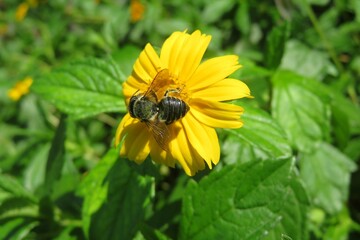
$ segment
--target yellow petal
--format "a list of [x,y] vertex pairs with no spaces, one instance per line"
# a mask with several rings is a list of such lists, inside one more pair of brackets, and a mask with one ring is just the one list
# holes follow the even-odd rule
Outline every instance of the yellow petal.
[[11,89],[9,90],[8,91],[8,96],[10,99],[14,101],[18,101],[22,95],[20,92],[15,89]]
[[[171,152],[164,151],[154,139],[150,139],[150,154],[153,161],[162,164],[164,164],[170,167],[175,167],[175,160],[170,153]],[[171,129],[170,126],[169,129]],[[170,146],[169,148],[171,148]]]
[[139,83],[143,83],[148,84],[153,80],[156,75],[158,71],[162,69],[162,65],[159,58],[157,54],[151,45],[152,44],[147,44],[144,49],[140,54],[134,65],[134,67],[132,75]]
[[126,114],[120,123],[116,132],[115,144],[118,145],[123,138],[125,137],[123,144],[120,151],[120,156],[125,156],[134,161],[140,163],[144,161],[148,155],[150,151],[149,144],[149,132],[145,124],[137,120],[138,119],[131,118],[129,114]]
[[139,58],[136,60],[132,74],[123,85],[123,91],[125,98],[127,104],[130,98],[136,91],[140,90],[141,92],[145,92],[148,88],[150,84],[155,77],[158,71],[162,69],[162,65],[159,58],[157,54],[151,45],[147,44],[144,49],[140,54]]
[[241,67],[238,63],[238,57],[234,55],[228,55],[226,56],[218,57],[210,59],[202,63],[197,69],[191,78],[187,82],[187,86],[191,91],[195,91],[200,89],[205,88],[215,83],[224,79]]
[[190,150],[192,157],[187,161],[192,161],[191,171],[189,175],[189,173],[186,173],[190,176],[192,176],[200,170],[206,169],[205,168],[205,162],[204,160],[192,146],[190,144],[189,149]]
[[136,120],[132,118],[131,117],[128,112],[122,119],[116,131],[115,138],[115,146],[117,146],[121,141],[125,134],[124,129],[124,127],[132,124]]
[[196,119],[204,124],[208,125],[209,127],[222,128],[240,128],[243,124],[241,120],[240,121],[240,116],[243,112],[243,108],[239,106],[231,104],[218,102],[208,101],[201,99],[191,99],[190,109],[189,113],[193,114]]
[[198,67],[209,44],[211,40],[211,36],[202,35],[200,31],[195,31],[186,41],[178,55],[174,64],[176,67],[176,71],[175,73],[178,77],[179,83],[186,83],[186,82]]
[[178,123],[174,123],[179,126],[178,131],[176,138],[173,139],[171,143],[171,153],[173,157],[182,167],[187,175],[192,176],[199,170],[201,170],[205,168],[204,160],[202,158],[193,148],[186,135],[184,130],[181,125],[177,122]]
[[181,122],[185,131],[187,139],[191,143],[191,147],[198,152],[199,155],[205,160],[207,164],[210,169],[212,168],[212,162],[219,162],[220,152],[219,145],[217,136],[214,129],[210,128],[207,126],[199,122],[190,114],[189,114],[181,120]]
[[137,91],[144,92],[147,90],[148,86],[147,84],[143,84],[141,83],[131,76],[130,76],[127,81],[123,83],[122,88],[123,86],[123,93],[127,104],[127,106],[130,99]]
[[160,59],[163,64],[164,64],[164,68],[174,68],[173,64],[170,67],[170,63],[174,63],[173,57],[176,56],[181,49],[177,46],[180,44],[182,45],[181,41],[184,41],[184,38],[189,35],[188,34],[180,32],[175,32],[171,34],[169,38],[167,38],[162,46],[160,55]]
[[[150,153],[149,140],[149,133],[144,123],[138,123],[137,125],[130,129],[129,128],[128,134],[125,139],[123,146],[124,152],[127,152],[126,155],[129,159],[134,161],[139,164],[143,162],[149,154]],[[144,126],[139,126],[142,125]]]
[[17,7],[15,17],[17,21],[22,21],[25,17],[29,9],[29,4],[25,2],[22,3]]
[[202,35],[198,30],[190,35],[186,33],[177,32],[172,34],[165,42],[162,48],[160,58],[162,62],[167,63],[166,65],[171,73],[177,77],[180,82],[186,82],[188,78],[192,75],[200,63],[204,53],[208,46],[211,39],[211,36]]
[[191,94],[193,98],[200,98],[205,100],[214,101],[225,101],[246,97],[250,97],[250,90],[246,84],[239,80],[235,79],[224,79],[222,80],[209,86],[210,87],[199,89]]
[[[189,150],[189,146],[188,146],[186,138],[184,137],[184,133],[185,132],[181,131],[182,133],[178,135],[176,140],[172,144],[171,153],[174,158],[178,161],[184,170],[186,174],[191,176],[194,175],[194,171],[191,170],[191,164],[192,166],[191,160],[192,160],[191,156],[191,152]],[[179,143],[181,143],[181,147],[180,145]]]
[[209,151],[211,152],[212,159],[211,157],[212,163],[216,165],[219,162],[220,158],[220,147],[218,137],[216,132],[214,128],[210,127],[204,125],[204,129],[205,129],[207,134],[207,138],[211,140],[211,146],[209,147]]

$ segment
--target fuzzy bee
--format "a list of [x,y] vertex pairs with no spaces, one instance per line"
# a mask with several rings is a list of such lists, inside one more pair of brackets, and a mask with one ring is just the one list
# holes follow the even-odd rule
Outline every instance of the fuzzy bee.
[[136,118],[145,123],[151,131],[154,138],[162,149],[167,150],[167,146],[170,139],[169,131],[167,125],[168,125],[184,117],[189,110],[189,106],[181,99],[171,95],[180,95],[181,89],[177,88],[169,88],[165,90],[164,94],[159,101],[157,93],[160,89],[163,89],[165,84],[169,78],[169,73],[167,69],[162,69],[155,77],[151,83],[149,89],[144,93],[137,94],[137,92],[130,98],[129,107],[129,112],[131,117]]

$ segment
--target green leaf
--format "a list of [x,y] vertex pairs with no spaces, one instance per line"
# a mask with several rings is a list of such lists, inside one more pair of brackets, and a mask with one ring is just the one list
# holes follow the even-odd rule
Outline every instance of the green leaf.
[[332,110],[331,108],[332,114],[332,122],[333,132],[335,136],[334,139],[339,147],[340,149],[344,149],[348,144],[348,143],[350,136],[350,124],[348,118],[348,116],[344,113],[342,108],[339,108],[338,104],[334,104],[336,105],[332,105]]
[[123,6],[127,3],[123,2],[118,5],[116,5],[112,8],[113,12],[108,12],[106,17],[108,20],[104,22],[101,32],[101,34],[104,38],[104,39],[108,46],[112,48],[112,49],[116,49],[118,45],[119,41],[123,40],[125,38],[129,31],[130,25],[130,13],[129,9],[125,6]]
[[79,193],[84,197],[84,203],[82,212],[83,220],[83,230],[90,239],[132,239],[139,229],[139,225],[144,218],[144,210],[149,204],[153,189],[153,183],[154,179],[143,173],[140,173],[134,168],[129,167],[127,159],[118,159],[118,151],[112,148],[106,155],[84,180],[79,189]]
[[351,219],[351,214],[348,209],[345,206],[342,211],[330,220],[332,224],[327,228],[325,233],[323,239],[328,240],[334,239],[341,240],[352,239],[351,234],[351,233],[356,231],[359,232],[360,228],[359,230],[360,225],[359,225]]
[[65,149],[64,145],[66,136],[66,116],[62,115],[54,137],[52,143],[48,156],[46,165],[45,180],[45,189],[49,194],[53,188],[53,183],[60,178],[64,163],[65,159],[64,155]]
[[283,208],[289,193],[288,187],[293,163],[290,159],[282,160],[252,161],[243,165],[239,164],[225,167],[218,172],[213,172],[198,183],[191,181],[184,195],[180,229],[180,239],[261,239],[285,217],[280,214]]
[[[268,113],[260,109],[252,107],[250,105],[242,103],[241,105],[244,107],[245,111],[241,118],[243,119],[244,125],[241,129],[229,129],[224,131],[229,132],[229,139],[224,143],[223,152],[231,163],[237,161],[237,159],[248,160],[255,158],[267,159],[270,158],[289,158],[292,154],[292,150],[288,141],[286,138],[286,134]],[[247,148],[247,151],[243,152],[244,151],[243,147]]]
[[356,0],[350,0],[350,5],[352,5],[352,8],[355,13],[356,17],[356,19],[355,17],[356,22],[360,22],[360,2]]
[[248,0],[243,0],[241,4],[238,4],[238,7],[236,11],[235,24],[235,25],[239,31],[240,30],[242,34],[247,35],[249,35],[251,26],[250,13],[250,8]]
[[14,216],[23,215],[25,212],[28,216],[31,214],[36,213],[37,208],[33,200],[23,196],[11,196],[5,199],[1,199],[0,204],[0,219],[9,216]]
[[77,119],[95,115],[104,112],[125,112],[126,108],[123,99],[121,83],[125,80],[124,76],[113,61],[108,60],[88,59],[89,60],[78,61],[74,62],[52,72],[48,75],[38,79],[34,83],[32,87],[33,91],[45,99],[52,103],[62,111]]
[[50,145],[50,143],[44,143],[34,149],[36,150],[36,154],[31,158],[24,171],[24,187],[25,187],[31,191],[34,192],[43,184],[44,184],[46,169],[46,164],[49,153]]
[[265,62],[266,66],[270,69],[277,69],[281,62],[282,57],[283,57],[285,46],[285,44],[288,38],[290,31],[290,26],[286,21],[285,23],[279,26],[273,28],[267,38],[267,50],[265,56]]
[[6,219],[0,220],[0,227],[1,225],[0,232],[0,239],[26,239],[26,238],[31,230],[36,227],[37,223],[35,219],[27,218],[8,218],[10,219]]
[[294,173],[292,179],[288,188],[288,192],[286,200],[282,209],[280,214],[283,218],[279,225],[274,228],[265,239],[275,239],[273,240],[281,239],[285,240],[296,239],[300,239],[304,240],[309,239],[309,235],[307,229],[308,217],[307,213],[309,204],[310,204],[303,182],[302,183]]
[[205,8],[202,14],[202,19],[206,25],[206,23],[213,23],[219,20],[223,14],[224,15],[226,12],[230,11],[233,6],[235,2],[236,1],[230,0],[224,0],[220,1],[215,1],[210,4],[205,4]]
[[301,151],[310,151],[314,146],[313,142],[331,139],[330,138],[330,98],[322,92],[323,86],[319,83],[313,80],[302,77],[291,72],[283,71],[279,71],[274,74],[272,81],[274,88],[272,103],[272,113],[274,117],[285,131],[290,141],[295,148]]
[[[107,191],[108,193],[107,185],[103,185],[107,174],[110,170],[118,158],[118,154],[115,150],[111,149],[109,151],[90,173],[86,177],[82,182],[77,190],[78,194],[84,197],[84,202],[82,211],[83,223],[83,227],[85,234],[89,235],[89,231],[91,221],[91,217],[101,206],[106,201]],[[92,193],[96,192],[96,194]]]
[[[349,133],[352,134],[359,134],[360,132],[360,107],[351,102],[335,89],[330,88],[326,88],[325,90],[328,95],[331,96],[332,101],[331,102],[332,107],[337,111],[332,114],[340,114],[344,116],[335,116],[338,118],[342,118],[342,120],[347,122],[342,123],[342,128],[347,132],[346,128],[349,127]],[[344,132],[345,136],[348,133]]]
[[231,75],[232,77],[247,81],[256,80],[260,78],[265,78],[269,77],[273,73],[267,69],[257,65],[256,63],[246,58],[241,58],[240,57],[239,62],[242,66],[242,68],[241,68],[233,74]]
[[248,85],[251,90],[251,95],[255,98],[257,103],[261,106],[268,106],[269,98],[270,100],[269,91],[270,85],[268,79],[273,73],[269,70],[265,68],[261,67],[257,65],[252,61],[243,57],[239,58],[239,62],[243,67],[230,76],[233,78],[238,79],[243,81]]
[[356,137],[358,138],[354,138],[349,141],[345,149],[344,148],[344,153],[350,158],[355,161],[358,161],[360,158],[360,150],[359,152],[360,146],[360,137]]
[[169,240],[172,238],[170,238],[165,235],[160,231],[155,228],[153,228],[145,224],[141,224],[141,233],[144,237],[144,239],[161,240]]
[[116,63],[120,66],[122,71],[120,72],[123,74],[120,78],[124,80],[132,73],[133,67],[133,66],[141,51],[142,50],[137,47],[132,45],[125,45],[124,47],[117,50],[112,53],[112,57]]
[[280,68],[286,70],[290,70],[295,72],[300,75],[307,77],[314,78],[320,80],[324,78],[328,74],[336,75],[336,71],[334,65],[330,62],[329,57],[327,53],[312,49],[308,47],[300,42],[295,40],[287,41],[284,55],[282,59]]
[[80,238],[75,236],[74,236],[73,232],[76,232],[73,230],[77,230],[74,227],[70,226],[67,227],[63,229],[62,229],[60,234],[53,239],[56,240],[77,240]]
[[326,143],[317,143],[313,151],[302,155],[300,161],[300,173],[303,180],[310,195],[313,200],[314,204],[322,208],[329,213],[332,214],[338,213],[342,208],[348,197],[348,192],[351,172],[355,170],[356,166],[349,158],[332,146]]
[[157,20],[156,29],[156,31],[160,34],[165,36],[169,35],[173,32],[177,31],[180,29],[184,29],[188,28],[189,24],[189,22],[188,22],[183,19],[179,18],[164,18],[166,19],[161,19]]
[[30,193],[19,183],[17,179],[13,177],[8,175],[0,174],[0,193],[2,192],[6,193],[6,195],[22,197],[25,197],[30,200],[35,201],[36,201],[36,198]]
[[324,6],[324,5],[328,4],[330,0],[306,0],[307,2],[311,4]]
[[8,175],[0,174],[0,218],[3,223],[8,222],[9,218],[21,216],[36,216],[38,210],[37,207],[37,199],[29,192],[14,178]]

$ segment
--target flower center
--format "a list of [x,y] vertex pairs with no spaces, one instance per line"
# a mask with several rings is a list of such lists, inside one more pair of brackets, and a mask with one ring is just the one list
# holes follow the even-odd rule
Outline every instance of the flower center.
[[158,100],[159,101],[165,97],[173,97],[181,99],[183,101],[187,102],[188,100],[188,95],[186,90],[186,86],[184,83],[180,83],[177,76],[172,75],[167,69],[164,69],[160,71],[154,79],[149,88],[153,90],[154,90],[155,93]]

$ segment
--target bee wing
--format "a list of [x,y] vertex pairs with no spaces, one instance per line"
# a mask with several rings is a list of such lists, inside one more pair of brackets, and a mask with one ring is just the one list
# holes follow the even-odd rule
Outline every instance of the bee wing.
[[155,95],[156,98],[156,94],[159,90],[167,85],[169,81],[169,73],[168,69],[163,69],[159,71],[151,83],[148,89],[145,94],[145,96],[152,98]]
[[170,140],[170,135],[169,130],[167,126],[164,122],[155,121],[148,121],[150,122],[146,122],[146,124],[149,128],[151,131],[154,138],[159,145],[163,150],[168,151],[169,147],[168,144]]

